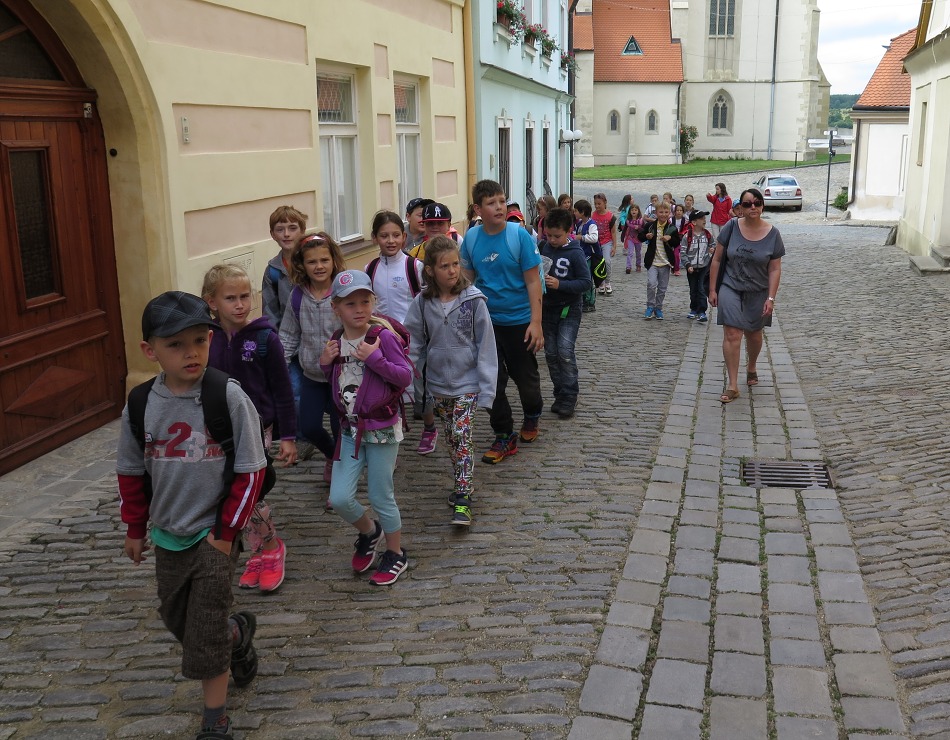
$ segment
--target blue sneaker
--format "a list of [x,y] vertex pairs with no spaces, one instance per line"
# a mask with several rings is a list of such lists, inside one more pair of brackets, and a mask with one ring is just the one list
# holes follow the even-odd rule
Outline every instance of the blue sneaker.
[[654,308],[650,307],[648,307],[645,312],[644,314],[644,318],[645,320],[649,320],[653,318],[654,316]]
[[697,312],[691,311],[687,314],[687,319],[694,319],[698,318],[699,314]]
[[697,317],[697,321],[700,323],[704,323],[708,321],[707,313],[703,312],[704,313],[700,313]]
[[663,320],[664,317],[662,309],[656,308],[654,314],[656,319],[661,320]]

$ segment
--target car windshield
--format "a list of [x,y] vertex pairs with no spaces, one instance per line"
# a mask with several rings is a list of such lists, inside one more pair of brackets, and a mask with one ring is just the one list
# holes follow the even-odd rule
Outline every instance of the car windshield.
[[769,179],[769,184],[773,186],[797,186],[798,184],[794,178],[790,177],[775,177]]

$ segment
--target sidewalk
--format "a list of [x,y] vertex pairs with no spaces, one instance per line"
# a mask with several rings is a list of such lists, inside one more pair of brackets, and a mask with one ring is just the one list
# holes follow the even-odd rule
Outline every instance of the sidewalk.
[[[288,544],[287,580],[275,594],[235,590],[237,603],[258,613],[261,672],[251,687],[228,698],[239,739],[415,737],[475,740],[663,738],[760,739],[906,737],[898,694],[835,490],[752,489],[739,481],[741,459],[821,460],[824,455],[780,323],[794,305],[783,300],[759,365],[760,385],[724,408],[717,400],[722,387],[721,329],[685,320],[685,278],[671,281],[666,321],[642,321],[645,272],[614,279],[615,293],[584,320],[579,354],[583,392],[578,417],[566,423],[544,413],[541,438],[498,466],[476,466],[475,525],[461,533],[447,525],[450,473],[443,440],[427,458],[414,455],[417,429],[403,443],[396,477],[411,567],[392,589],[374,589],[348,570],[354,533],[323,507],[322,460],[281,472],[273,497],[275,516]],[[0,480],[0,739],[193,736],[199,701],[196,687],[179,676],[180,653],[156,617],[152,563],[137,569],[122,557],[113,467],[116,422]],[[487,420],[480,416],[476,430],[479,450],[490,441]],[[838,244],[841,233],[821,237]]]
[[721,327],[692,327],[646,497],[594,662],[585,683],[569,740],[649,738],[730,740],[759,739],[905,737],[898,693],[863,585],[854,547],[834,489],[751,488],[740,483],[740,463],[745,458],[809,461],[822,460],[817,435],[777,320],[767,333],[766,346],[757,368],[761,383],[724,408],[716,399],[722,388]]

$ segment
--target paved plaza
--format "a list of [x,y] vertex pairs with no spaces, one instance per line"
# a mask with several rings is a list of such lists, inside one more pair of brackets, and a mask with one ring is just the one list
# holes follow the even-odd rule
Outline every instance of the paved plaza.
[[[950,278],[913,276],[905,253],[883,245],[888,229],[824,222],[808,207],[803,214],[769,214],[786,240],[782,287],[759,367],[760,385],[724,408],[717,400],[723,385],[720,327],[689,322],[686,278],[672,278],[663,321],[643,321],[646,273],[614,276],[615,295],[601,298],[580,329],[581,401],[577,418],[564,422],[545,412],[540,438],[498,466],[476,466],[475,525],[462,532],[449,526],[451,473],[444,445],[426,459],[415,455],[416,429],[404,444],[396,475],[411,571],[392,588],[375,589],[349,569],[353,530],[323,508],[322,461],[284,471],[270,499],[288,548],[288,580],[273,594],[235,590],[238,605],[257,613],[261,674],[248,689],[232,691],[230,705],[237,738],[416,738],[612,740],[616,738],[758,740],[950,737],[950,464],[946,421],[950,398],[942,361],[950,348],[944,327]],[[180,651],[156,616],[152,560],[137,568],[123,557],[113,470],[114,423],[0,480],[0,738],[193,737],[201,704],[199,687],[179,676]],[[758,488],[741,484],[741,462],[750,459],[828,462],[832,488]],[[487,446],[490,426],[481,414],[475,436]]]

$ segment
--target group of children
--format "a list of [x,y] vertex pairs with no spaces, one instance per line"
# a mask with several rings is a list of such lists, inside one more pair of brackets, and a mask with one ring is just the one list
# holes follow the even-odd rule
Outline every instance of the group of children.
[[[407,207],[408,229],[399,214],[381,210],[374,219],[371,233],[380,253],[362,271],[347,269],[341,248],[327,232],[306,233],[306,215],[287,205],[271,215],[270,232],[281,251],[268,264],[263,281],[263,318],[251,318],[252,288],[248,273],[234,265],[216,265],[205,275],[201,297],[173,290],[151,300],[143,312],[141,352],[161,368],[158,377],[132,390],[124,415],[117,466],[126,555],[138,565],[146,558],[148,525],[155,553],[160,615],[183,648],[182,675],[202,681],[205,707],[198,739],[231,738],[226,702],[229,674],[238,686],[248,685],[257,674],[256,618],[247,610],[229,614],[242,531],[250,555],[238,585],[270,593],[283,583],[287,550],[265,497],[273,482],[270,449],[284,466],[296,464],[298,438],[311,444],[325,455],[324,478],[331,485],[327,506],[357,530],[351,564],[357,574],[375,568],[370,583],[392,585],[408,567],[392,476],[406,427],[405,399],[414,385],[414,413],[424,421],[418,452],[426,455],[436,449],[439,418],[453,468],[452,524],[466,527],[472,523],[474,453],[472,433],[477,407],[488,408],[495,440],[480,460],[494,465],[517,453],[518,443],[537,440],[543,406],[536,353],[543,349],[554,388],[552,412],[564,419],[574,415],[579,393],[575,347],[584,297],[593,291],[590,265],[574,235],[576,213],[554,206],[542,217],[540,245],[510,214],[505,194],[499,183],[485,179],[473,187],[476,220],[460,245],[445,204],[415,198]],[[506,391],[509,378],[516,384],[525,418],[517,432]],[[373,519],[356,499],[357,484],[365,468]]]

